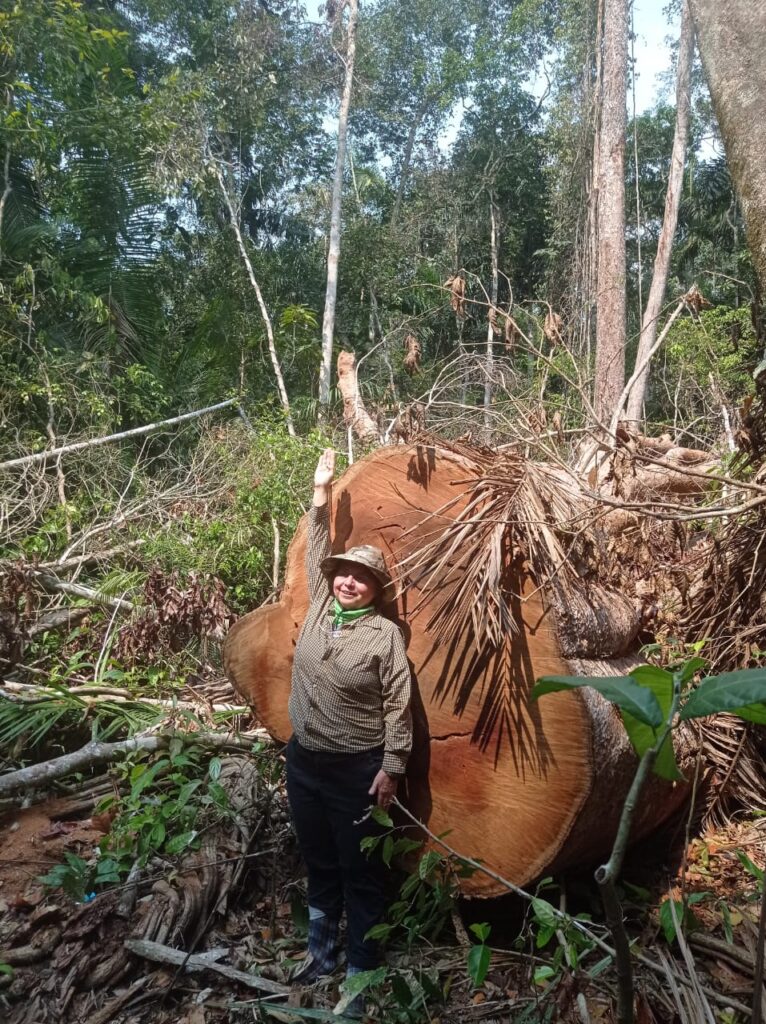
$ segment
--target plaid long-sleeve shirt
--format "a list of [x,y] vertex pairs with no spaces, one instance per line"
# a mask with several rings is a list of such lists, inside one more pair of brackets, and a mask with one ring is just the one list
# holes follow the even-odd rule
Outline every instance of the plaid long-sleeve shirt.
[[411,680],[402,635],[397,626],[376,611],[341,627],[334,637],[332,626],[332,592],[319,567],[322,559],[330,554],[329,505],[311,507],[306,558],[306,566],[311,602],[298,639],[293,665],[289,713],[297,740],[306,749],[339,752],[356,752],[384,745],[383,769],[392,776],[403,775],[412,743]]

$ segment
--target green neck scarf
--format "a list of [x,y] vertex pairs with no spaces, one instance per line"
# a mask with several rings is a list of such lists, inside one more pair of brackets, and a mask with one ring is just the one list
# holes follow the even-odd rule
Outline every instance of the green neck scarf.
[[340,604],[336,597],[333,600],[333,629],[339,628],[343,625],[350,623],[374,611],[374,606],[369,606],[357,609],[344,609]]

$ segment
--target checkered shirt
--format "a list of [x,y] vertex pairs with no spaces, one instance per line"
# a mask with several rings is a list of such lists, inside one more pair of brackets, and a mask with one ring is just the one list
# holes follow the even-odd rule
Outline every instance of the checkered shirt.
[[402,634],[395,624],[376,611],[344,625],[334,632],[332,626],[333,594],[319,567],[322,559],[330,554],[329,505],[310,507],[306,567],[311,602],[298,639],[293,664],[289,713],[297,741],[306,749],[336,752],[356,752],[384,745],[383,769],[392,776],[403,775],[412,743],[411,681]]

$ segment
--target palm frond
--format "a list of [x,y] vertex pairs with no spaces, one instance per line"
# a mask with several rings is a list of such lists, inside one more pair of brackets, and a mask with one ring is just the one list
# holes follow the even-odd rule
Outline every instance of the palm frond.
[[107,740],[117,736],[129,736],[161,721],[164,713],[160,709],[135,701],[118,702],[101,699],[97,700],[70,693],[62,686],[47,696],[31,698],[0,696],[0,749],[10,750],[19,740],[23,740],[25,750],[33,749],[55,734],[59,742],[67,733],[88,724],[99,739]]

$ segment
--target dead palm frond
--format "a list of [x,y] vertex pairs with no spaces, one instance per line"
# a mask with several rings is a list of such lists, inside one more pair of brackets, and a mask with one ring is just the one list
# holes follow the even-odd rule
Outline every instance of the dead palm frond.
[[436,609],[426,625],[439,641],[472,630],[478,648],[495,650],[520,626],[509,605],[512,600],[525,603],[531,591],[540,590],[556,614],[562,652],[568,656],[606,656],[622,652],[638,632],[638,620],[631,603],[608,584],[609,535],[603,524],[603,512],[596,503],[582,495],[565,472],[524,458],[516,453],[452,447],[470,467],[465,491],[430,517],[434,525],[426,540],[420,527],[403,536],[404,555],[398,561],[405,588],[416,588],[419,593],[413,612],[435,598]]

